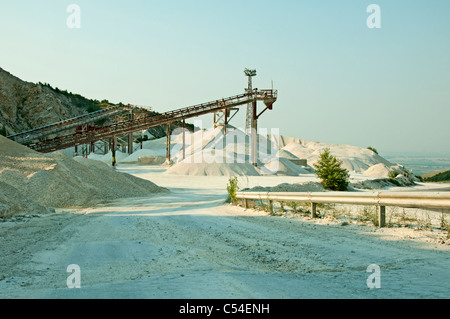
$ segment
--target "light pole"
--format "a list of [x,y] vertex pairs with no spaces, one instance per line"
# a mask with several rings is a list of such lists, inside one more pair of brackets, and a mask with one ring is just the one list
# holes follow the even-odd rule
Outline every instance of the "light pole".
[[[256,76],[256,70],[251,70],[246,68],[244,69],[244,73],[248,78],[248,86],[247,93],[252,94],[253,89],[252,86],[252,77]],[[247,133],[250,128],[251,128],[251,124],[253,119],[253,108],[252,103],[249,103],[247,107],[246,122],[246,129]]]
[[[252,102],[248,104],[247,108],[246,127],[246,132],[251,134],[251,164],[257,167],[257,128],[256,103],[257,103],[255,98]],[[250,96],[253,94],[252,77],[256,76],[256,70],[252,70],[245,68],[244,73],[248,78],[248,86],[247,92]]]

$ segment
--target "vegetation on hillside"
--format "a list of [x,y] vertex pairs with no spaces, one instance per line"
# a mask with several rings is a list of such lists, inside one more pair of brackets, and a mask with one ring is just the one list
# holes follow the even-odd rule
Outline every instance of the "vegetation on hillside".
[[[70,92],[66,90],[61,90],[58,88],[53,88],[50,84],[46,83],[39,82],[38,84],[44,87],[46,87],[57,93],[61,94],[67,97],[71,102],[71,103],[77,107],[87,111],[89,113],[91,113],[107,107],[118,105],[123,105],[122,101],[121,103],[115,104],[111,102],[106,99],[100,101],[96,99],[89,99],[81,95]],[[164,137],[166,134],[166,130],[165,125],[163,130],[162,127],[152,128],[151,133],[157,138]],[[194,124],[185,123],[186,129],[190,131],[194,131]],[[172,129],[176,127],[181,127],[183,122],[179,121],[172,124]],[[149,111],[149,116],[154,116],[161,115],[161,113],[153,111]],[[98,125],[102,125],[107,120],[102,120],[96,123]]]
[[377,154],[379,154],[377,150],[378,149],[376,149],[373,147],[370,146],[366,148],[372,151]]
[[58,88],[53,88],[49,83],[43,83],[39,82],[39,85],[46,87],[57,93],[61,94],[65,96],[77,107],[85,110],[89,113],[97,111],[105,107],[116,105],[105,99],[101,101],[94,99],[89,99],[84,97],[79,94],[75,94],[66,90],[61,90]]
[[424,182],[450,182],[450,170],[448,170],[446,171],[437,173],[431,176],[422,176]]

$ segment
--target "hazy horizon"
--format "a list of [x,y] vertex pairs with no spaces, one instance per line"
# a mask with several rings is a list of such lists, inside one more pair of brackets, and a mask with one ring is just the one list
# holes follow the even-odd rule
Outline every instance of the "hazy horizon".
[[[244,68],[257,69],[254,88],[274,88],[279,90],[279,98],[272,111],[263,114],[259,122],[261,128],[279,128],[281,134],[309,141],[374,147],[382,154],[437,154],[450,155],[450,57],[450,1],[367,1],[351,0],[343,2],[329,1],[226,1],[123,1],[87,0],[68,2],[53,0],[34,1],[24,0],[14,2],[1,0],[0,21],[1,34],[0,67],[25,81],[46,83],[94,99],[151,106],[157,111],[163,112],[242,93],[247,85]],[[369,28],[366,21],[371,14],[366,8],[371,4],[377,4],[380,9],[381,28]],[[67,7],[73,3],[80,7],[80,28],[69,28]],[[231,124],[238,127],[244,127],[245,106]],[[202,118],[212,123],[212,115]]]

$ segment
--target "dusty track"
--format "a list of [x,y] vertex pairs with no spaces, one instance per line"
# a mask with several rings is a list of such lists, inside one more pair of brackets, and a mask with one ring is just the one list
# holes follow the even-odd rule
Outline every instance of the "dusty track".
[[[2,262],[0,266],[0,298],[449,298],[450,271],[449,246],[408,238],[403,231],[401,236],[392,229],[381,230],[368,226],[356,225],[340,226],[339,222],[320,223],[303,218],[282,218],[223,204],[224,191],[214,187],[207,189],[197,188],[183,189],[172,187],[172,193],[157,195],[149,198],[122,200],[105,205],[30,219],[25,222],[0,224]],[[69,274],[65,270],[69,264],[78,264],[81,269],[81,289],[69,289],[65,283]],[[371,264],[378,264],[381,269],[381,289],[368,289],[366,267]],[[165,187],[168,180],[158,181]],[[419,233],[409,230],[413,236]]]

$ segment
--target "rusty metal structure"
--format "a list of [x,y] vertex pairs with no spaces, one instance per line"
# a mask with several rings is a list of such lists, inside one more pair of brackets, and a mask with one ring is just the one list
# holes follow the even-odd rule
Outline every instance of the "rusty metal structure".
[[[145,109],[127,105],[114,106],[98,111],[10,136],[8,138],[43,153],[51,152],[75,146],[75,153],[79,145],[90,145],[91,150],[95,150],[95,143],[99,141],[109,141],[109,148],[113,153],[113,167],[115,163],[115,153],[117,146],[117,137],[128,136],[128,151],[131,155],[133,148],[133,133],[144,131],[157,126],[167,125],[167,159],[170,160],[170,124],[176,122],[183,122],[183,133],[186,119],[200,116],[205,114],[212,113],[216,116],[220,113],[226,127],[230,119],[231,112],[236,111],[236,107],[247,104],[252,106],[252,147],[253,152],[252,163],[257,166],[256,150],[256,137],[257,121],[260,115],[267,110],[271,110],[274,103],[277,99],[277,90],[259,90],[255,89],[242,94],[220,99],[155,115]],[[258,115],[257,111],[257,101],[262,101],[266,107]],[[97,121],[109,119],[109,124],[98,126],[92,124]],[[182,149],[185,153],[185,144]]]
[[118,106],[113,106],[94,112],[69,119],[34,129],[9,136],[8,138],[16,142],[23,144],[35,140],[63,132],[64,131],[76,128],[78,132],[89,129],[89,127],[92,127],[92,123],[108,118],[120,115],[126,112],[130,112],[132,109],[132,105],[116,105]]
[[[250,102],[247,106],[246,121],[246,126],[245,128],[247,133],[252,127],[252,122],[254,115],[253,108],[251,103]],[[253,91],[252,77],[256,76],[257,74],[256,70],[252,70],[247,68],[244,69],[244,73],[248,78],[248,87],[246,90],[247,93],[251,94]]]

